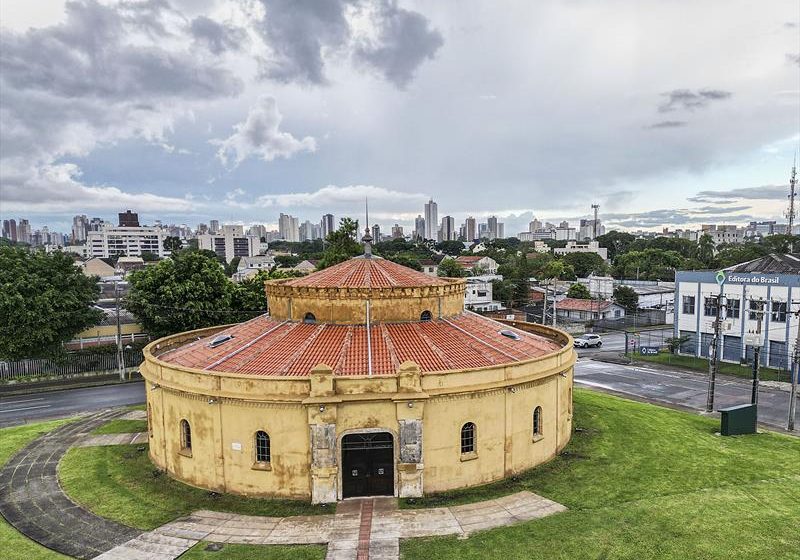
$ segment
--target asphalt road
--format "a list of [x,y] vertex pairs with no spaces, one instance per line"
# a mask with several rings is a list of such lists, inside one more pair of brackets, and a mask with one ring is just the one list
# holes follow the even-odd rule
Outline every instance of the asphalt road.
[[145,403],[144,382],[136,382],[123,384],[45,392],[27,395],[0,397],[0,426],[8,426],[51,418],[66,417],[81,412],[93,411],[120,406]]
[[[589,357],[606,354],[611,354],[616,355],[625,351],[625,334],[621,332],[609,332],[607,333],[599,333],[602,339],[602,346],[599,348],[577,348],[579,357]],[[669,328],[641,331],[637,337],[629,334],[629,344],[644,345],[660,345],[665,340],[673,335],[673,328]]]
[[[632,366],[582,359],[576,364],[575,373],[576,385],[635,397],[655,403],[666,404],[701,411],[705,411],[707,395],[707,378],[702,374],[641,366]],[[786,391],[761,384],[759,392],[759,405],[758,410],[759,422],[768,426],[786,429],[790,394]],[[715,410],[735,405],[751,403],[751,383],[747,380],[724,376],[719,376],[716,383],[715,400]]]

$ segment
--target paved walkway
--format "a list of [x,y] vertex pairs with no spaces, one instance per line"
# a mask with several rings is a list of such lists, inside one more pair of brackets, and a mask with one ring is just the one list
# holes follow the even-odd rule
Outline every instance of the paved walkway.
[[70,423],[38,438],[13,457],[0,471],[0,514],[19,531],[47,547],[67,555],[83,559],[92,558],[105,551],[136,536],[139,531],[97,516],[78,506],[66,496],[59,485],[56,472],[58,463],[69,447],[100,425],[120,415],[118,411],[91,414],[81,421]]
[[502,498],[458,506],[424,509],[398,509],[395,498],[374,498],[347,500],[338,504],[336,513],[332,515],[282,517],[259,517],[209,511],[199,511],[165,525],[149,533],[142,534],[100,556],[97,560],[172,560],[200,541],[243,544],[328,544],[326,560],[396,560],[399,556],[399,539],[446,535],[468,536],[474,532],[528,521],[566,510],[564,506],[529,492],[519,492]]
[[80,421],[68,424],[35,440],[11,459],[0,472],[0,512],[16,529],[41,544],[64,554],[82,559],[95,558],[99,560],[174,560],[200,541],[245,544],[328,544],[326,560],[396,560],[399,556],[399,539],[406,538],[445,535],[469,536],[473,532],[532,520],[565,510],[562,505],[529,492],[521,492],[493,500],[451,507],[406,510],[398,509],[396,498],[371,498],[346,500],[338,504],[335,514],[311,516],[273,517],[250,516],[210,511],[198,511],[146,533],[99,517],[72,502],[59,486],[56,471],[59,460],[70,446],[130,444],[143,434],[114,434],[91,436],[90,431],[112,419],[122,417],[123,411],[94,413]]

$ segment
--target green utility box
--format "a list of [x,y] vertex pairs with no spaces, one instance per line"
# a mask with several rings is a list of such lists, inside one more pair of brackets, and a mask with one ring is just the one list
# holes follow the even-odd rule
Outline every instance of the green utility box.
[[757,404],[745,404],[718,410],[721,414],[721,435],[726,436],[748,434],[756,433],[757,413]]

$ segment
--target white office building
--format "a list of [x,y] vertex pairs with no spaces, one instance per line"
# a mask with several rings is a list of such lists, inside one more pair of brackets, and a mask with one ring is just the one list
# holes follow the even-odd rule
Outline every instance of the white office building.
[[89,258],[93,257],[132,256],[139,257],[146,252],[156,255],[161,258],[169,256],[170,252],[164,249],[163,243],[167,233],[159,227],[120,227],[107,224],[98,231],[91,231],[87,232],[86,254]]
[[719,273],[712,271],[677,271],[676,276],[674,303],[674,337],[685,337],[679,352],[700,357],[708,357],[714,334],[718,296],[723,295],[722,301],[719,349],[720,359],[731,362],[752,361],[755,345],[761,346],[760,362],[774,368],[787,368],[790,363],[797,335],[800,292],[800,257],[787,254],[773,254],[727,268]]
[[438,204],[431,199],[424,207],[425,217],[424,216],[425,230],[425,239],[431,239],[436,240],[438,232],[437,228],[439,220],[438,219]]

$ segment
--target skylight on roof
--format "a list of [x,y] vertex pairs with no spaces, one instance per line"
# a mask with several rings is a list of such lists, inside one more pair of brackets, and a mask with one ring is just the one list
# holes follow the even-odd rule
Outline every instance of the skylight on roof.
[[219,346],[232,339],[234,337],[231,335],[221,335],[216,337],[209,343],[209,347],[212,348]]
[[516,332],[509,330],[505,329],[500,331],[499,330],[499,334],[508,338],[515,340],[520,340],[521,337]]

